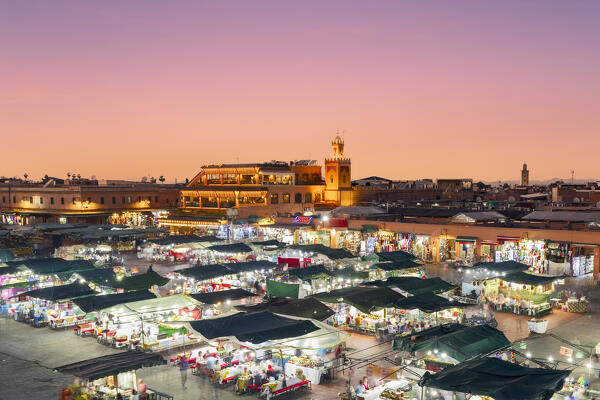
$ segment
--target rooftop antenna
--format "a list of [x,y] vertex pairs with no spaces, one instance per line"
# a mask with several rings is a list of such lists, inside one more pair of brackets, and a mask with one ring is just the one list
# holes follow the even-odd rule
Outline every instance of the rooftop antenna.
[[574,170],[572,170],[571,173],[571,183],[574,184]]

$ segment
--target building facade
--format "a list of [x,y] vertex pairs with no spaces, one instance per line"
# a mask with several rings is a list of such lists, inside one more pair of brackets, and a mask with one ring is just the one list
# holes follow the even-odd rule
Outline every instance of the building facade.
[[12,224],[27,224],[51,222],[64,223],[82,222],[91,223],[127,223],[133,225],[147,225],[146,217],[154,213],[176,209],[178,205],[179,189],[175,186],[156,184],[98,185],[14,183],[0,184],[0,205],[1,223]]
[[178,218],[181,219],[181,214],[226,216],[228,209],[235,209],[238,218],[246,218],[250,216],[267,217],[278,215],[315,212],[315,206],[329,206],[348,205],[352,204],[351,163],[349,158],[344,157],[344,141],[337,135],[332,142],[332,157],[325,160],[326,177],[325,182],[322,173],[322,167],[312,160],[305,160],[289,162],[274,161],[266,163],[205,165],[201,170],[180,193],[180,208]]

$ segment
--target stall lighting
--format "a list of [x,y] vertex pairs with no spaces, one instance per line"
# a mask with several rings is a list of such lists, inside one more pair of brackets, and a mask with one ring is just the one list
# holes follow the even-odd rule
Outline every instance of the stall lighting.
[[586,366],[586,368],[591,369],[592,366],[591,363],[587,363]]
[[573,361],[573,359],[569,357],[567,361],[570,363],[574,362]]
[[549,362],[553,362],[553,357],[551,356],[549,356],[548,359]]
[[530,357],[532,356],[530,352],[528,352],[527,354],[526,352],[526,357],[528,358],[532,358]]

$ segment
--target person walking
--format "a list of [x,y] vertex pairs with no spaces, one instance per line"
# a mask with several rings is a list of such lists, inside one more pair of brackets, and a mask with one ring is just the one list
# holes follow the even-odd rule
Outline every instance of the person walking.
[[184,357],[180,359],[179,363],[179,367],[181,378],[182,387],[187,390],[186,384],[188,376],[189,363],[187,358]]

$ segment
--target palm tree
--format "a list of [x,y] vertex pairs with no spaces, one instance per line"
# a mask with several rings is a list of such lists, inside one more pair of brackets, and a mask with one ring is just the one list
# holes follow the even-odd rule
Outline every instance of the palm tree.
[[24,173],[24,177],[26,181],[29,175],[26,173]]
[[159,181],[162,183],[164,183],[166,179],[165,178],[162,174],[159,178]]

